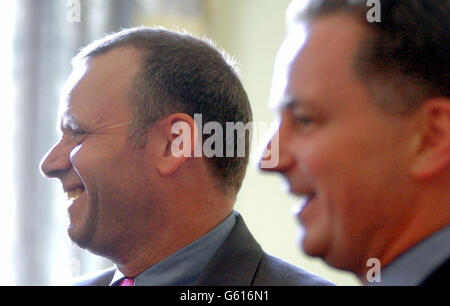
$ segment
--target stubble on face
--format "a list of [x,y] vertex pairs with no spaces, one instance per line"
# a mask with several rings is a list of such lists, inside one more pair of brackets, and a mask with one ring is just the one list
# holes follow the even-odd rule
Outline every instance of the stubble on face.
[[[82,248],[86,248],[95,253],[105,253],[115,239],[113,236],[119,236],[122,228],[120,220],[126,219],[127,215],[118,215],[127,210],[120,205],[131,205],[132,200],[127,200],[130,196],[135,178],[140,176],[132,169],[141,167],[137,164],[142,151],[130,145],[129,134],[129,128],[132,117],[128,100],[131,81],[134,77],[138,70],[137,51],[129,48],[118,48],[85,61],[86,68],[81,69],[82,73],[67,94],[67,99],[63,118],[72,118],[70,122],[66,120],[68,127],[77,126],[76,130],[82,130],[82,136],[78,136],[76,150],[72,150],[70,158],[73,169],[77,176],[83,183],[85,190],[84,195],[75,201],[69,209],[71,224],[68,231],[71,239]],[[80,72],[74,69],[74,74]]]

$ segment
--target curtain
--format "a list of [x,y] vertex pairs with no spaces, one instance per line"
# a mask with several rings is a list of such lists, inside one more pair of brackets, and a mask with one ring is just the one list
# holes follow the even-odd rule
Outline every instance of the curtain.
[[[10,284],[23,285],[42,285],[57,284],[94,268],[100,268],[112,264],[105,260],[79,249],[71,244],[65,230],[68,223],[65,203],[59,182],[43,178],[39,170],[39,164],[43,155],[57,140],[56,123],[58,104],[62,86],[71,70],[70,61],[80,47],[110,31],[116,30],[131,23],[133,1],[100,1],[20,0],[15,3],[15,13],[12,60],[12,82],[14,89],[14,96],[12,114],[14,118],[12,170],[13,188],[9,206],[13,205],[12,240],[10,252],[12,261]],[[71,18],[73,12],[77,18]]]
[[94,255],[73,245],[67,235],[68,218],[66,205],[60,182],[44,178],[40,172],[39,165],[43,155],[58,141],[57,124],[58,106],[62,88],[71,71],[71,59],[81,47],[111,32],[137,25],[161,21],[160,16],[166,14],[173,16],[193,16],[201,12],[202,0],[16,0],[4,2],[0,14],[0,26],[2,30],[0,65],[1,97],[0,110],[2,134],[2,148],[0,157],[1,187],[4,202],[0,207],[0,259],[4,264],[0,285],[59,285],[69,281],[73,277],[113,265],[108,260]]

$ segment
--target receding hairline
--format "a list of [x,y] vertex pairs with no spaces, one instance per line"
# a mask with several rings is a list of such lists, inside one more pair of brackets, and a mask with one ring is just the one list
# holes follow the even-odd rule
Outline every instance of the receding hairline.
[[380,0],[383,9],[380,13],[381,21],[372,22],[367,19],[369,7],[365,0],[312,0],[299,8],[294,5],[288,20],[289,25],[302,24],[317,20],[328,15],[347,14],[364,26],[366,32],[354,56],[353,69],[369,91],[376,96],[375,100],[385,110],[399,114],[412,112],[429,99],[435,97],[449,97],[447,76],[448,56],[445,45],[448,25],[448,5],[439,0],[421,1],[406,1]]
[[119,47],[124,46],[129,46],[141,51],[146,52],[150,51],[151,49],[144,38],[149,39],[148,35],[153,34],[161,34],[165,36],[164,38],[171,36],[172,38],[177,37],[184,39],[189,39],[193,42],[204,44],[204,46],[216,51],[231,68],[236,75],[239,75],[240,71],[239,65],[236,58],[229,53],[224,48],[219,48],[217,44],[212,38],[204,36],[197,36],[186,30],[175,31],[167,29],[161,26],[155,27],[149,27],[141,26],[139,27],[124,29],[118,32],[111,33],[102,38],[96,40],[81,49],[78,53],[72,60],[72,66],[78,65],[77,63],[85,61]]
[[[338,7],[334,11],[331,7],[319,12],[311,12],[307,10],[304,12],[299,12],[290,24],[291,27],[300,26],[310,27],[314,24],[326,18],[338,17],[347,18],[359,26],[363,32],[360,36],[356,47],[353,52],[351,60],[351,68],[357,77],[373,98],[378,107],[388,113],[399,115],[408,113],[415,110],[420,104],[418,103],[413,106],[406,106],[400,102],[408,97],[411,100],[420,96],[419,100],[426,100],[427,94],[424,94],[423,87],[414,84],[417,80],[412,76],[403,73],[399,71],[384,71],[375,66],[365,56],[369,50],[375,47],[373,43],[376,41],[379,34],[376,29],[371,28],[365,17],[361,8],[356,5],[349,7]],[[393,99],[399,102],[386,104],[387,99]],[[403,94],[398,93],[400,86]]]

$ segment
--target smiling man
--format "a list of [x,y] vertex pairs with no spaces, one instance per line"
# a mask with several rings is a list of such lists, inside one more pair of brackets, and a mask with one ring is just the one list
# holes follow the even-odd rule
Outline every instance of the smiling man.
[[[197,142],[203,140],[194,136],[198,128],[193,118],[200,113],[204,122],[217,122],[223,126],[228,122],[251,123],[252,115],[249,101],[233,67],[212,45],[190,35],[152,28],[135,28],[113,34],[86,47],[73,61],[73,70],[61,102],[60,121],[61,138],[43,159],[41,168],[46,177],[59,179],[71,203],[68,209],[70,219],[69,236],[79,246],[114,262],[116,267],[79,280],[80,285],[256,285],[330,285],[327,281],[265,253],[249,232],[239,214],[233,211],[233,206],[244,177],[248,159],[249,140],[244,134],[236,133],[234,155],[225,157],[196,157],[192,154]],[[173,154],[172,146],[183,135],[174,127],[182,123],[189,128],[192,145],[182,145],[181,150],[190,150],[189,154]],[[237,144],[244,142],[246,149],[245,156],[237,156]]]
[[[410,285],[429,284],[449,281],[450,233],[450,139],[449,58],[448,31],[450,18],[448,1],[435,0],[417,1],[381,1],[381,23],[369,23],[366,18],[366,1],[347,1],[321,0],[315,1],[293,13],[292,28],[279,52],[274,80],[273,105],[279,117],[279,128],[273,137],[277,137],[279,161],[276,167],[261,170],[280,172],[288,183],[292,193],[301,197],[296,216],[305,229],[301,244],[308,255],[321,257],[332,266],[355,273],[363,283],[368,283],[371,258],[381,262],[381,285]],[[278,153],[272,146],[272,154]]]

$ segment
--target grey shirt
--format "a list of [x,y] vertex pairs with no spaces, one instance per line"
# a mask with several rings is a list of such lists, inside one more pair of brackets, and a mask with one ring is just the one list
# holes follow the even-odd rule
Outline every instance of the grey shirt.
[[381,282],[368,283],[368,285],[375,286],[416,286],[421,284],[430,274],[447,260],[450,256],[450,226],[448,226],[433,234],[411,248],[385,267],[381,269]]
[[[176,252],[160,262],[154,265],[135,277],[134,286],[184,286],[192,284],[197,278],[225,240],[233,228],[236,222],[236,212],[233,212],[221,223],[202,237]],[[112,284],[125,276],[117,269],[111,282]]]

